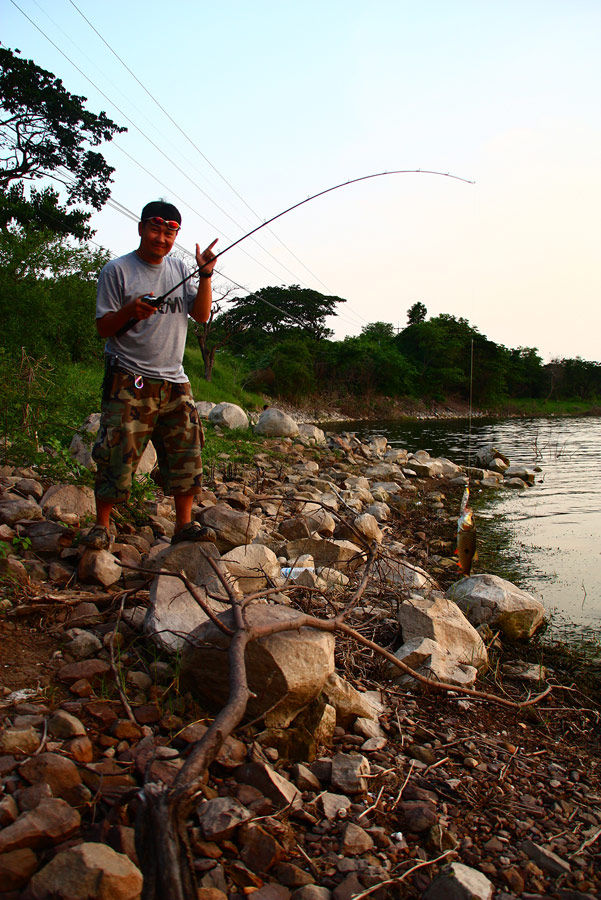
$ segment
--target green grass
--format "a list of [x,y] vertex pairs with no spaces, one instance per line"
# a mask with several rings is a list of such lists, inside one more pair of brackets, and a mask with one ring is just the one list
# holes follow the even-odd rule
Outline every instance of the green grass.
[[269,440],[255,434],[252,429],[227,431],[217,434],[214,427],[210,423],[202,422],[205,433],[205,445],[202,453],[205,470],[209,468],[223,469],[228,463],[232,464],[253,465],[256,453],[267,454],[276,461],[284,458],[284,454],[272,449]]
[[523,399],[512,399],[504,401],[497,406],[492,408],[491,412],[498,416],[511,415],[517,415],[529,417],[548,417],[601,415],[601,407],[598,402],[575,399],[567,400],[550,400],[525,398]]
[[189,343],[184,358],[184,367],[189,378],[194,396],[197,401],[204,400],[216,403],[223,402],[232,402],[247,410],[261,409],[265,401],[261,395],[245,390],[244,381],[247,373],[242,362],[224,353],[218,354],[213,371],[213,381],[207,382],[204,378],[204,366],[200,350]]

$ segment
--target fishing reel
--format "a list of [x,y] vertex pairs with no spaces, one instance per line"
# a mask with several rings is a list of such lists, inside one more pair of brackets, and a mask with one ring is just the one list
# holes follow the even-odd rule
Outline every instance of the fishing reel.
[[159,310],[165,302],[164,297],[156,297],[151,294],[146,294],[140,298],[143,302]]
[[150,294],[142,296],[140,299],[144,302],[158,310],[162,309],[164,307],[168,309],[170,308],[174,308],[176,304],[176,299],[174,298],[167,299],[165,295],[157,297]]

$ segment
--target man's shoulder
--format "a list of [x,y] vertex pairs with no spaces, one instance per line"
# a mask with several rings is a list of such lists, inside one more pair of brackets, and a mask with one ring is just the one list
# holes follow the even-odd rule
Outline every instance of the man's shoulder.
[[134,250],[131,252],[126,254],[112,259],[107,262],[101,271],[103,273],[109,273],[115,271],[126,270],[131,268],[137,266],[138,258]]

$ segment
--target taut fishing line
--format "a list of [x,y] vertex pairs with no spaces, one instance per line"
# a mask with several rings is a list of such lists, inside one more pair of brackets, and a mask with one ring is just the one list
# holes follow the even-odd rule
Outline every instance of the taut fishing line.
[[[391,170],[358,177],[333,186],[316,193],[294,204],[265,221],[233,242],[214,256],[215,261],[239,244],[273,222],[303,205],[324,195],[355,183],[386,176],[408,174],[421,174],[432,175],[454,179],[473,185],[474,181],[449,173],[430,170],[416,169],[412,170]],[[167,297],[175,290],[199,273],[202,267],[198,267],[159,298],[152,297],[152,305],[159,309],[165,302]],[[119,335],[124,334],[138,323],[139,319],[131,319],[116,333]]]

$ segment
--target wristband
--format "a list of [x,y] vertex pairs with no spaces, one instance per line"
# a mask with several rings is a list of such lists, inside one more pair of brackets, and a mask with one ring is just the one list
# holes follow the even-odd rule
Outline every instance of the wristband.
[[213,273],[211,272],[207,273],[199,272],[198,274],[200,278],[204,278],[206,279],[211,278]]

